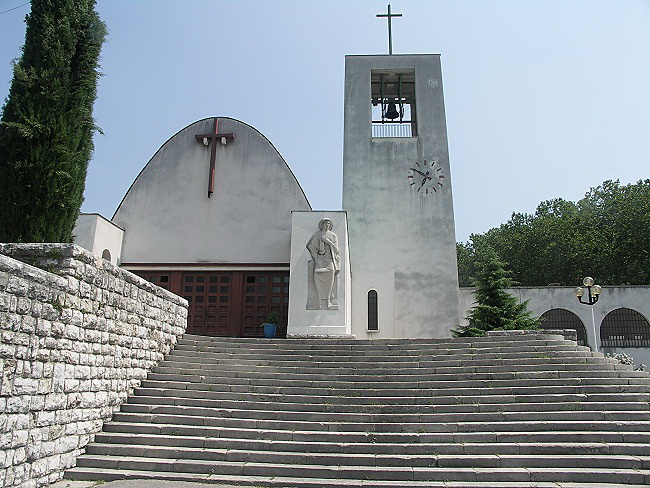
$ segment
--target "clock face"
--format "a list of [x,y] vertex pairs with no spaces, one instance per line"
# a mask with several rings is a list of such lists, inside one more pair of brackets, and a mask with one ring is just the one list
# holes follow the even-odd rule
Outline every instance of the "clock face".
[[444,185],[444,181],[445,177],[441,166],[435,160],[426,160],[414,162],[409,166],[407,179],[412,189],[420,194],[427,195],[438,192]]

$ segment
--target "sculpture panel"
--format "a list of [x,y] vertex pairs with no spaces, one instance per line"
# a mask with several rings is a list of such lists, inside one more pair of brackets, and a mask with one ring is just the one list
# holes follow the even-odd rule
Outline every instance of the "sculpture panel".
[[328,218],[323,218],[319,223],[319,230],[314,233],[306,245],[311,257],[308,263],[308,296],[306,309],[311,310],[338,310],[338,276],[340,269],[340,254],[337,235],[332,231],[334,223]]

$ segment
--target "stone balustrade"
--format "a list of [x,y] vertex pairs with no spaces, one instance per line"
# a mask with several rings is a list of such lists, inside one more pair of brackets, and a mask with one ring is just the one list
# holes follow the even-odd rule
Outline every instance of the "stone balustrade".
[[147,374],[172,348],[185,330],[187,321],[187,301],[97,257],[80,247],[70,244],[0,244],[0,487],[35,487],[61,479],[65,469],[74,465],[75,459],[113,413]]

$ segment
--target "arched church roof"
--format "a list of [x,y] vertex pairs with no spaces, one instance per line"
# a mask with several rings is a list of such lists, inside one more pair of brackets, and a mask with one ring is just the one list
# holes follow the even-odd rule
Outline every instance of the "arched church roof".
[[[291,210],[312,210],[303,190],[286,162],[268,139],[256,129],[241,121],[226,117],[211,117],[194,122],[178,132],[162,145],[135,179],[114,214],[112,221],[125,229],[121,263],[288,263],[290,255]],[[208,186],[213,139],[197,139],[197,135],[214,134],[216,118],[219,134],[232,134],[235,139],[217,139],[215,154],[213,193],[208,198]]]

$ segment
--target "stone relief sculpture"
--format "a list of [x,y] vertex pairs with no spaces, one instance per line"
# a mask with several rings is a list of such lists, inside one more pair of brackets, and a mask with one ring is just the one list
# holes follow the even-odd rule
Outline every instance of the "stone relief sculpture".
[[312,258],[308,263],[308,296],[306,309],[311,310],[334,310],[338,309],[338,276],[340,269],[340,255],[337,235],[332,231],[334,223],[328,218],[324,218],[319,223],[319,230],[312,235],[306,246]]

